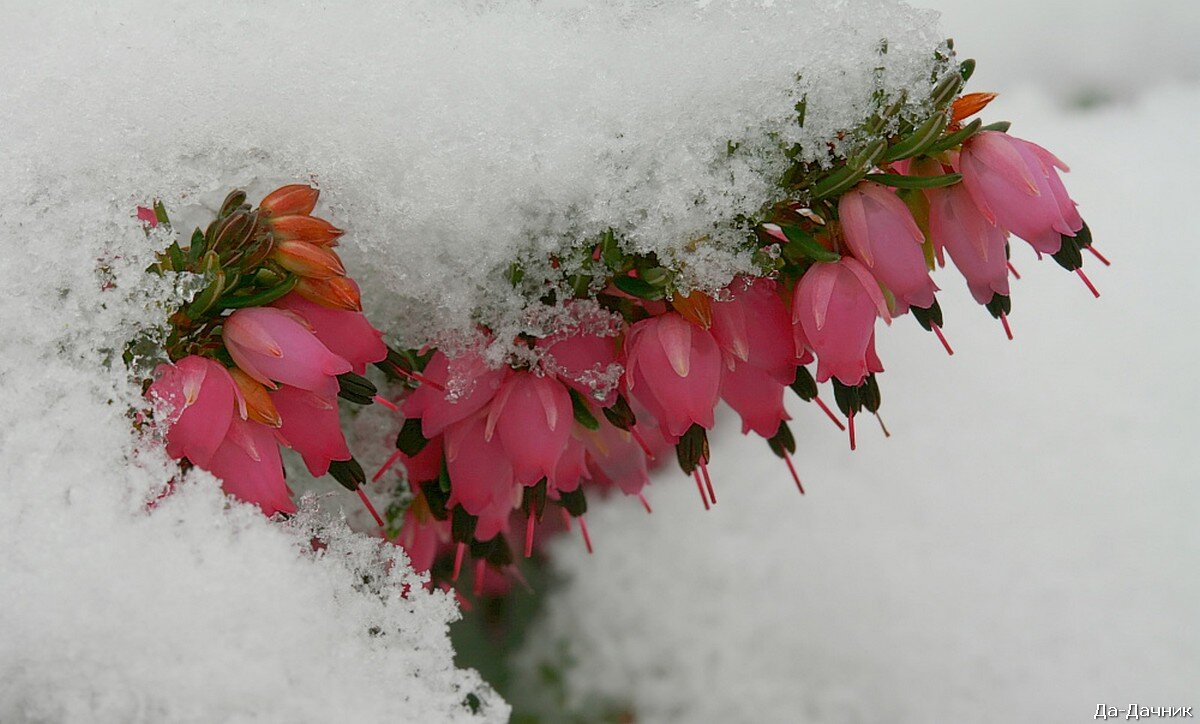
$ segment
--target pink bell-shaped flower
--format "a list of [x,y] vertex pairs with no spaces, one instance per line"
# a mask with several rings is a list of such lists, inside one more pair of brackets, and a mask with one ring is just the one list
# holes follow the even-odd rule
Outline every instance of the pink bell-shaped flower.
[[256,380],[270,387],[278,382],[327,395],[336,395],[339,389],[336,376],[351,371],[352,365],[345,359],[335,354],[319,341],[308,322],[295,313],[271,307],[258,307],[237,310],[224,320],[223,337],[226,348],[239,367]]
[[924,236],[904,202],[888,188],[872,182],[862,182],[841,197],[838,208],[845,240],[853,254],[895,297],[897,315],[907,311],[909,305],[927,309],[933,305],[937,288],[930,276],[922,247]]
[[317,478],[328,473],[331,461],[346,461],[352,458],[341,428],[338,404],[335,396],[327,397],[314,392],[286,385],[282,385],[270,395],[283,422],[278,432],[288,446],[300,453],[310,474]]
[[988,304],[995,294],[1009,295],[1009,286],[1006,249],[1007,233],[983,216],[962,183],[946,187],[928,190],[926,194],[930,205],[929,221],[931,238],[937,251],[947,250],[955,265],[966,280],[974,299],[981,304]]
[[684,319],[679,313],[670,312],[638,322],[631,327],[627,337],[626,381],[628,390],[658,420],[668,440],[677,441],[694,423],[710,430],[714,423],[714,409],[718,399],[722,364],[720,350],[711,333]]
[[738,279],[731,285],[732,299],[728,301],[715,301],[711,304],[712,320],[711,333],[726,354],[739,364],[748,364],[766,372],[781,384],[789,384],[794,377],[797,356],[787,309],[777,291],[777,283],[771,280],[758,278],[754,279]]
[[523,485],[534,485],[544,477],[554,483],[559,460],[567,445],[574,420],[571,400],[566,388],[558,381],[548,377],[540,377],[526,371],[517,371],[507,378],[491,403],[487,419],[485,435],[490,439],[496,434],[503,445],[506,456],[513,468],[516,481]]
[[424,573],[431,569],[441,549],[451,542],[451,525],[449,521],[440,521],[425,512],[424,518],[419,518],[411,507],[403,517],[399,536],[396,542],[406,553],[415,572]]
[[547,338],[538,341],[537,346],[545,352],[544,363],[546,370],[553,373],[565,384],[592,401],[596,401],[602,406],[610,406],[616,397],[619,368],[615,337],[603,336],[579,332],[562,338]]
[[849,386],[858,386],[870,373],[883,371],[874,350],[874,323],[878,316],[890,324],[890,316],[885,301],[876,281],[862,264],[850,257],[844,257],[836,263],[814,263],[800,280],[793,301],[793,320],[802,326],[805,337],[814,350],[818,361],[816,380],[822,383],[832,377]]
[[432,355],[422,375],[428,382],[420,385],[401,405],[405,418],[421,418],[423,436],[430,439],[440,434],[448,425],[468,417],[483,408],[493,397],[508,373],[507,369],[492,369],[481,356],[471,351],[450,359],[439,350]]
[[1001,132],[989,131],[976,134],[964,143],[959,159],[963,182],[975,203],[988,221],[1021,237],[1040,253],[1055,254],[1061,248],[1061,236],[1073,236],[1083,227],[1083,222],[1059,177],[1056,168],[1067,172],[1067,166],[1044,148]]
[[174,364],[160,365],[156,371],[157,377],[148,390],[148,396],[164,403],[167,409],[167,452],[173,459],[186,458],[202,468],[207,468],[213,455],[224,439],[235,411],[235,404],[240,395],[228,370],[216,361],[196,355],[188,355]]
[[486,436],[486,414],[478,413],[446,427],[444,440],[446,465],[451,484],[449,506],[460,505],[471,515],[481,515],[498,501],[511,505],[515,481],[512,467],[499,438]]
[[587,466],[591,479],[603,485],[613,485],[628,495],[638,495],[649,482],[648,458],[631,433],[602,421],[599,430],[586,432],[583,437],[587,452]]
[[311,326],[317,339],[332,352],[348,361],[352,366],[352,371],[360,375],[365,374],[366,365],[383,360],[387,356],[388,350],[382,339],[383,334],[372,326],[361,312],[330,308],[311,301],[293,292],[276,301],[274,307],[291,311],[304,318]]
[[224,439],[213,456],[206,469],[222,480],[223,489],[229,494],[242,500],[259,506],[265,515],[270,516],[278,512],[293,514],[296,509],[285,481],[279,447],[273,430],[263,425],[234,416]]
[[772,438],[778,431],[780,423],[790,419],[784,407],[784,397],[786,386],[763,370],[747,363],[737,363],[732,370],[727,370],[722,381],[721,398],[739,414],[743,421],[742,434],[752,431],[765,438]]

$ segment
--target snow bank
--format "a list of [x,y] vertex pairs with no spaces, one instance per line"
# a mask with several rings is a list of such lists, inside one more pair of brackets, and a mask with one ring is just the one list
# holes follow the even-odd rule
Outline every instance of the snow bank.
[[1014,262],[1025,277],[1013,286],[1013,344],[949,273],[939,277],[953,359],[907,317],[881,338],[883,413],[893,434],[885,441],[869,419],[862,420],[857,453],[812,407],[792,406],[806,498],[798,496],[786,471],[759,440],[728,435],[714,440],[712,469],[719,504],[706,514],[691,483],[671,471],[648,490],[654,515],[639,515],[637,502],[620,499],[593,506],[588,515],[596,553],[588,557],[576,537],[558,540],[550,553],[568,584],[552,596],[522,656],[527,688],[509,697],[523,704],[535,687],[547,687],[535,665],[561,663],[568,699],[581,710],[598,700],[628,705],[640,721],[1069,721],[1090,719],[1099,703],[1190,706],[1199,680],[1200,538],[1194,417],[1200,386],[1189,366],[1200,354],[1194,274],[1200,266],[1200,235],[1182,212],[1192,206],[1192,176],[1200,158],[1192,124],[1200,110],[1200,89],[1166,87],[1130,107],[1111,106],[1087,115],[1063,115],[1047,95],[1002,98],[1015,133],[1041,141],[1073,166],[1067,182],[1114,268],[1087,263],[1104,296],[1094,301],[1074,277],[1014,246]]
[[[403,561],[388,567],[373,545],[334,523],[271,524],[221,498],[212,479],[197,473],[147,517],[143,505],[171,479],[171,465],[129,432],[139,393],[119,362],[126,340],[152,332],[190,280],[149,281],[140,274],[166,238],[145,239],[133,217],[135,205],[162,198],[185,233],[236,184],[257,196],[279,183],[311,178],[325,186],[322,214],[347,228],[346,259],[377,322],[404,344],[489,323],[502,330],[522,325],[523,303],[497,274],[522,255],[543,258],[609,226],[621,230],[630,245],[688,269],[696,284],[718,284],[748,262],[730,250],[732,219],[773,199],[781,144],[799,143],[806,157],[824,156],[837,131],[861,121],[877,92],[920,99],[928,89],[937,37],[931,14],[886,1],[704,2],[408,2],[368,5],[127,1],[84,6],[76,3],[7,4],[0,32],[0,159],[0,456],[4,495],[0,525],[0,719],[121,721],[402,719],[437,721],[471,716],[463,701],[478,702],[484,718],[503,719],[507,709],[472,673],[455,670],[444,629],[457,610],[445,596],[399,596],[413,582]],[[807,124],[794,128],[794,105],[807,96]],[[307,551],[313,525],[329,548]],[[531,264],[527,281],[550,271]]]
[[[488,720],[504,721],[508,709],[473,672],[455,670],[445,627],[459,615],[455,603],[444,595],[401,597],[403,588],[420,586],[403,559],[386,564],[376,542],[354,536],[343,526],[309,519],[288,527],[266,521],[256,509],[226,502],[213,478],[198,472],[147,516],[145,504],[176,471],[160,449],[135,441],[129,411],[138,404],[138,389],[126,378],[119,358],[122,342],[162,319],[157,305],[171,298],[171,288],[149,282],[142,274],[154,246],[128,217],[130,193],[104,189],[128,179],[81,161],[70,166],[9,167],[3,185],[0,231],[0,461],[3,497],[0,520],[0,720],[125,722],[386,720],[452,721],[472,718],[464,701],[474,695]],[[310,552],[314,534],[329,546],[320,554]]]
[[[480,320],[502,329],[518,326],[524,301],[503,281],[503,272],[515,258],[542,259],[612,226],[640,251],[655,251],[699,284],[717,286],[750,262],[731,248],[745,237],[730,226],[737,214],[755,211],[775,197],[783,144],[802,143],[804,156],[822,157],[836,132],[863,121],[877,89],[890,96],[906,89],[915,103],[927,96],[938,37],[932,14],[885,0],[847,4],[828,0],[792,0],[788,2],[569,0],[495,2],[419,0],[385,4],[324,4],[128,1],[84,8],[69,2],[26,7],[5,20],[2,56],[8,66],[28,72],[8,75],[1,117],[21,167],[75,168],[83,157],[108,173],[110,198],[128,204],[158,195],[177,208],[182,200],[213,206],[235,182],[262,192],[276,182],[314,177],[325,187],[326,214],[349,230],[345,247],[349,267],[363,280],[368,312],[404,343],[423,343],[440,332],[470,330]],[[808,95],[806,128],[796,129],[794,105]],[[525,273],[529,284],[551,270],[531,262]]]

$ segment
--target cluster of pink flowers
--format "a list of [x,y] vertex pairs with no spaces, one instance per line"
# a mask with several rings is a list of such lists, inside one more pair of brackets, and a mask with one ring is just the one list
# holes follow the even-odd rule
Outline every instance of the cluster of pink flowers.
[[[820,400],[817,385],[831,380],[855,447],[854,416],[864,409],[877,414],[880,393],[874,376],[884,370],[875,348],[876,323],[909,313],[947,345],[931,272],[947,250],[974,297],[1008,327],[1010,233],[1082,276],[1079,249],[1090,248],[1090,236],[1058,174],[1066,165],[1039,146],[999,131],[982,131],[937,154],[885,164],[824,208],[825,217],[797,202],[780,217],[806,219],[804,232],[822,247],[826,260],[809,260],[798,274],[738,278],[714,296],[695,293],[665,301],[635,298],[610,283],[604,294],[623,300],[623,323],[609,335],[581,332],[527,342],[541,353],[538,364],[519,369],[491,367],[473,350],[451,357],[434,351],[415,392],[400,404],[405,424],[394,456],[380,472],[400,460],[416,498],[405,515],[398,540],[419,569],[430,569],[442,583],[457,580],[467,552],[476,560],[476,592],[504,586],[504,575],[487,576],[487,569],[512,570],[508,537],[524,535],[524,554],[529,557],[547,505],[557,505],[568,528],[575,517],[587,541],[584,489],[615,489],[640,498],[655,457],[673,446],[682,469],[692,475],[706,508],[715,503],[706,432],[714,426],[714,410],[722,400],[741,417],[743,434],[759,434],[785,462],[803,494],[790,454],[795,449],[783,397],[789,387],[821,408],[841,428],[843,421]],[[961,108],[986,106],[988,97],[967,96],[955,105],[951,133],[959,130]],[[779,224],[763,223],[762,239],[788,245],[790,238]],[[595,379],[614,366],[621,371],[617,383],[597,389]],[[815,361],[815,378],[806,368]]]
[[338,395],[374,402],[374,388],[362,378],[368,364],[381,361],[389,354],[380,332],[371,326],[360,311],[358,288],[332,250],[341,231],[310,215],[317,201],[318,190],[295,184],[271,193],[259,205],[270,259],[290,274],[286,293],[265,305],[238,308],[228,314],[218,313],[199,329],[206,342],[219,339],[220,347],[192,344],[199,350],[159,367],[147,393],[157,404],[157,419],[165,423],[168,454],[217,475],[227,493],[259,506],[266,515],[296,512],[285,478],[279,446],[297,450],[310,473],[319,477],[331,471],[348,487],[357,487],[362,478],[340,427]]
[[[484,351],[506,346],[483,328],[481,341],[455,349],[390,350],[362,314],[358,290],[333,250],[342,231],[311,215],[318,192],[301,184],[278,189],[253,212],[233,193],[208,233],[193,237],[202,247],[168,249],[161,266],[210,274],[210,286],[176,316],[170,359],[147,390],[167,423],[167,452],[220,477],[227,491],[272,515],[296,510],[283,473],[279,446],[294,448],[314,477],[329,473],[360,496],[388,541],[404,547],[417,570],[431,570],[431,584],[448,585],[457,580],[467,554],[475,561],[475,591],[502,591],[516,572],[510,539],[521,538],[526,558],[547,530],[578,526],[590,551],[585,491],[621,491],[651,508],[643,493],[652,465],[673,448],[681,469],[692,477],[706,509],[716,503],[707,436],[722,400],[741,417],[743,433],[762,436],[805,492],[791,456],[796,448],[784,399],[788,388],[817,407],[855,442],[855,416],[865,410],[878,416],[881,363],[875,344],[877,325],[909,313],[951,353],[931,272],[949,255],[976,300],[1001,321],[1010,339],[1009,236],[1016,236],[1084,279],[1082,249],[1104,262],[1059,175],[1067,166],[1040,146],[1007,134],[1007,125],[962,124],[991,100],[993,94],[971,94],[950,102],[962,80],[955,71],[939,114],[884,144],[877,141],[871,165],[835,169],[805,192],[768,210],[754,229],[758,249],[772,264],[759,275],[740,276],[714,294],[679,292],[656,260],[622,254],[609,237],[583,252],[605,267],[603,293],[561,305],[578,322],[544,338],[519,336],[514,343],[528,347],[520,363],[490,364]],[[338,397],[361,404],[384,403],[402,418],[395,452],[373,479],[401,464],[410,491],[381,518],[361,489],[366,477],[348,447],[339,421]],[[371,363],[399,381],[398,406],[381,397],[363,375]],[[846,423],[821,399],[818,386],[828,381]]]

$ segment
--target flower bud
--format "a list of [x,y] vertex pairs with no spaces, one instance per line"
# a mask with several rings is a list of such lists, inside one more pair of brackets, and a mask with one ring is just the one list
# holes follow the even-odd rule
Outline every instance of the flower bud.
[[243,418],[274,428],[280,428],[283,421],[269,393],[263,384],[255,380],[242,370],[236,367],[229,371],[241,393],[244,401]]
[[277,241],[272,251],[271,257],[285,269],[302,277],[321,279],[328,279],[345,275],[346,270],[337,254],[329,249],[306,242],[294,240]]
[[295,293],[307,300],[328,308],[341,310],[358,312],[362,310],[360,294],[357,288],[349,278],[344,276],[336,276],[328,279],[317,279],[309,277],[302,277],[294,288]]
[[290,184],[279,188],[268,194],[260,203],[260,208],[265,216],[272,217],[280,217],[294,215],[306,215],[311,214],[318,200],[319,190],[304,184]]
[[297,240],[323,246],[335,245],[336,241],[344,232],[323,219],[302,215],[285,216],[268,218],[267,222],[277,240]]

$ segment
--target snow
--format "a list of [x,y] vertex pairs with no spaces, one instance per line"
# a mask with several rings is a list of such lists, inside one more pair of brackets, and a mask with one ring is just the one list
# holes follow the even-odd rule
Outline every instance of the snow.
[[[570,0],[448,3],[418,0],[345,10],[336,4],[212,4],[130,0],[82,9],[66,2],[25,7],[5,23],[3,58],[29,72],[7,76],[2,116],[18,167],[63,167],[85,157],[110,177],[110,196],[130,205],[157,195],[175,209],[184,201],[213,207],[233,183],[262,194],[275,182],[314,178],[321,183],[330,218],[349,230],[343,249],[351,270],[362,278],[370,315],[404,344],[418,344],[488,322],[502,339],[523,326],[524,301],[503,278],[513,260],[527,257],[527,288],[552,275],[544,259],[613,227],[633,249],[658,252],[665,263],[686,268],[685,281],[712,287],[751,261],[732,247],[744,238],[731,221],[773,199],[782,161],[778,144],[800,142],[807,157],[822,157],[836,133],[864,119],[878,82],[887,97],[909,90],[909,114],[928,93],[934,52],[941,40],[931,14],[885,0],[845,4],[829,0],[792,0],[788,2]],[[794,104],[808,94],[807,125],[796,129]],[[693,253],[686,246],[705,234],[712,239]],[[40,42],[45,28],[53,28],[55,43]],[[887,56],[877,53],[883,38],[889,39]]]
[[[845,6],[832,0],[786,2],[438,2],[426,0],[359,6],[125,0],[101,5],[6,3],[0,31],[0,159],[0,456],[5,490],[0,522],[0,719],[7,721],[454,720],[471,718],[470,700],[483,720],[504,720],[509,708],[472,672],[455,668],[445,628],[459,613],[445,594],[403,596],[421,585],[406,565],[305,502],[308,513],[286,526],[223,499],[213,478],[196,472],[146,512],[176,470],[153,443],[132,433],[140,391],[119,360],[129,339],[156,337],[167,311],[196,284],[194,279],[148,279],[142,272],[170,234],[142,235],[135,207],[161,198],[185,234],[236,185],[256,198],[279,183],[310,179],[324,187],[320,213],[349,230],[342,248],[377,324],[402,344],[418,344],[492,323],[500,333],[539,324],[500,273],[515,259],[563,251],[611,225],[632,248],[659,253],[697,285],[718,285],[749,262],[732,249],[732,218],[773,199],[779,144],[800,142],[808,158],[822,158],[836,131],[861,121],[876,90],[918,100],[927,92],[938,36],[932,14],[881,0]],[[142,375],[156,362],[151,344],[141,346],[134,370]],[[793,128],[794,104],[808,97],[807,126]],[[552,271],[530,264],[526,285]],[[354,419],[356,430],[379,418],[371,411]],[[692,253],[687,243],[707,233],[711,241]]]
[[1015,246],[1014,263],[1025,277],[1013,287],[1014,342],[972,301],[950,268],[938,276],[954,358],[905,317],[879,337],[887,441],[870,418],[861,419],[858,452],[813,408],[793,403],[798,465],[809,495],[800,498],[783,465],[759,439],[739,437],[731,415],[714,441],[712,470],[719,504],[705,513],[692,484],[670,468],[648,489],[653,516],[623,497],[589,507],[589,526],[597,552],[589,557],[576,537],[557,540],[551,551],[555,575],[563,577],[515,662],[525,677],[510,701],[537,709],[540,663],[561,665],[568,699],[577,710],[596,710],[600,702],[635,712],[638,721],[1090,721],[1099,703],[1192,706],[1200,676],[1199,478],[1193,419],[1200,388],[1190,366],[1200,353],[1193,278],[1200,265],[1200,234],[1188,220],[1200,150],[1191,127],[1200,110],[1200,87],[1167,83],[1124,103],[1083,114],[1064,112],[1055,96],[1036,87],[1002,95],[986,115],[1014,120],[1013,133],[1042,142],[1073,166],[1066,180],[1113,268],[1088,260],[1087,270],[1104,295],[1094,301],[1075,277]]

